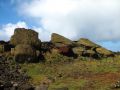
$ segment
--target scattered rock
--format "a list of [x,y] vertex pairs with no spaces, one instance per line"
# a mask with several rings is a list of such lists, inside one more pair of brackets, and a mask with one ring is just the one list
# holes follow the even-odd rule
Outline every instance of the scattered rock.
[[119,89],[120,87],[120,81],[118,81],[111,87],[114,89]]
[[20,66],[16,64],[13,63],[13,61],[9,62],[11,61],[7,61],[5,58],[4,61],[1,57],[0,64],[0,90],[35,90],[31,88],[33,88],[33,86],[28,83],[29,78],[30,80],[29,76],[27,76],[24,72],[20,72]]

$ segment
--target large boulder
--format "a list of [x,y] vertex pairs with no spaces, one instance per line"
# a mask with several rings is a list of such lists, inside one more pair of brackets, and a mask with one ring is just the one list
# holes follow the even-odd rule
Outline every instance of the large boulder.
[[84,51],[84,48],[82,47],[75,47],[71,50],[73,50],[74,54],[78,55],[82,55]]
[[88,57],[94,57],[95,53],[96,55],[95,51],[91,50],[87,50],[83,52],[83,56]]
[[114,53],[113,52],[102,47],[100,47],[96,49],[96,52],[101,55],[104,56],[114,56]]
[[77,47],[73,48],[74,55],[75,54],[79,56],[86,56],[91,57],[95,55],[96,54],[94,50],[85,50],[85,48],[81,47]]
[[24,63],[25,62],[34,62],[37,60],[35,60],[37,56],[36,55],[36,50],[30,45],[24,44],[20,44],[16,46],[14,52],[15,60],[18,62]]
[[84,38],[80,38],[82,39],[78,40],[77,44],[80,45],[88,47],[98,47],[100,46],[96,44],[88,39]]
[[51,37],[51,42],[54,43],[61,43],[67,45],[73,44],[74,43],[70,40],[66,38],[65,37],[55,33],[53,33]]
[[11,44],[15,46],[19,44],[28,44],[32,46],[37,47],[37,48],[40,47],[41,43],[41,42],[38,38],[38,33],[33,30],[29,29],[21,28],[16,28],[14,32],[14,35],[11,37],[10,42]]

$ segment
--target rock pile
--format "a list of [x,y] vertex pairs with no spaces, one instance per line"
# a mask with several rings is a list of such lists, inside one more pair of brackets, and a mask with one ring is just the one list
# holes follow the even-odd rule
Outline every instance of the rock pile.
[[[98,58],[109,57],[113,57],[114,55],[114,53],[113,52],[102,47],[93,42],[88,39],[84,38],[82,38],[77,41],[72,41],[69,39],[65,37],[55,33],[54,32],[51,36],[51,41],[49,42],[41,42],[38,37],[38,33],[35,31],[30,29],[20,28],[16,28],[13,35],[10,40],[10,43],[3,42],[0,42],[0,53],[5,51],[5,50],[9,52],[10,50],[6,49],[9,48],[9,49],[11,48],[11,55],[14,57],[15,61],[24,63],[25,62],[36,62],[45,59],[44,56],[45,58],[46,53],[52,54],[53,51],[57,51],[56,53],[64,55],[65,56],[78,58],[76,57],[87,57]],[[7,46],[11,45],[15,47],[13,49],[11,46],[10,48]]]
[[111,51],[104,48],[99,45],[96,44],[88,39],[84,38],[82,38],[79,40],[75,42],[72,41],[60,35],[53,33],[51,39],[51,41],[54,45],[57,50],[58,48],[58,50],[61,54],[65,55],[69,54],[69,56],[73,56],[76,55],[81,57],[81,56],[85,57],[100,58],[105,57],[114,56],[114,53]]
[[105,57],[114,56],[114,53],[111,51],[106,49],[101,46],[96,44],[88,39],[82,38],[76,42],[76,46],[77,47],[73,48],[74,53],[76,53],[78,55],[82,56],[86,56],[96,58],[100,58]]

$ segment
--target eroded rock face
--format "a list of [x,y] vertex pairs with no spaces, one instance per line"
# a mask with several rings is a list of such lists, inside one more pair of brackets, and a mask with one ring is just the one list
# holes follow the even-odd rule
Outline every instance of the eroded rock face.
[[14,35],[11,37],[10,42],[11,44],[17,46],[15,45],[22,44],[28,44],[37,48],[39,48],[41,44],[41,42],[38,37],[38,33],[33,30],[29,29],[21,28],[16,28],[14,32]]

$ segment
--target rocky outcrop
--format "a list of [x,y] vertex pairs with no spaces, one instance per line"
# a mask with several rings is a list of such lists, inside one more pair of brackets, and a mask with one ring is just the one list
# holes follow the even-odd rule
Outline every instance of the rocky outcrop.
[[29,29],[21,28],[16,28],[14,32],[14,35],[11,37],[10,42],[11,44],[15,46],[19,44],[28,44],[35,47],[35,48],[39,48],[41,44],[41,42],[38,37],[38,33],[33,30]]
[[[72,41],[69,39],[65,37],[55,33],[53,33],[51,37],[51,41],[49,42],[41,42],[38,37],[38,33],[35,31],[30,29],[20,28],[16,28],[13,35],[10,40],[10,44],[9,42],[0,41],[0,53],[3,53],[5,51],[10,51],[11,48],[11,54],[14,58],[16,61],[21,62],[35,62],[39,60],[44,60],[45,58],[46,53],[50,53],[55,50],[58,55],[61,54],[65,56],[72,57],[87,57],[100,58],[112,56],[113,58],[114,54],[113,52],[106,49],[95,43],[88,39],[84,38],[82,38],[77,41]],[[9,48],[9,44],[10,45],[14,46],[14,48],[12,47]]]

